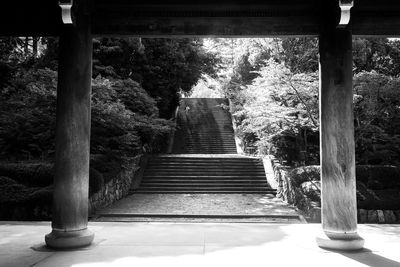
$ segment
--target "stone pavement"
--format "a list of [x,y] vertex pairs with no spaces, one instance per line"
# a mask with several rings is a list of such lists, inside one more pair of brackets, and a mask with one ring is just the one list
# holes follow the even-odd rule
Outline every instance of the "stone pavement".
[[220,267],[229,266],[288,266],[327,267],[331,266],[338,267],[368,266],[373,267],[400,267],[400,225],[359,225],[359,233],[366,240],[365,249],[359,252],[347,253],[329,251],[318,248],[314,239],[320,232],[321,226],[317,224],[206,224],[156,223],[90,223],[89,228],[95,232],[95,240],[93,246],[72,251],[54,251],[44,247],[44,237],[51,229],[49,222],[0,222],[0,267],[44,266],[59,267],[128,266],[171,266],[175,267],[184,266],[216,266]]
[[115,203],[108,207],[97,212],[97,218],[92,219],[99,221],[116,221],[133,220],[128,217],[138,217],[142,216],[153,217],[176,217],[197,218],[206,217],[211,218],[222,217],[234,219],[235,218],[251,218],[256,220],[269,219],[285,223],[290,221],[301,222],[299,215],[295,209],[272,195],[266,194],[145,194],[135,193]]

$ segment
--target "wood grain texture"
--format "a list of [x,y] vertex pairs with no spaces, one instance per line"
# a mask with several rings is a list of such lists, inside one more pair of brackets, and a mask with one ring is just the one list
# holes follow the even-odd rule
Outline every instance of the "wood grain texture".
[[[191,1],[164,1],[92,0],[88,13],[93,17],[92,33],[97,36],[111,35],[120,36],[166,37],[181,36],[220,36],[225,37],[236,36],[318,36],[321,25],[328,23],[339,23],[340,12],[337,0],[259,0],[249,1],[239,0]],[[61,35],[62,27],[61,10],[56,0],[43,0],[39,1],[21,0],[19,1],[8,1],[0,10],[0,36],[36,36]],[[355,2],[351,12],[350,23],[353,29],[353,35],[362,36],[400,36],[400,2],[392,0],[363,0]],[[78,3],[82,0],[75,0],[74,3]]]
[[61,231],[73,231],[87,229],[88,213],[89,156],[90,144],[90,104],[92,60],[92,41],[89,18],[81,9],[77,9],[76,16],[76,26],[68,25],[64,26],[60,39],[57,98],[56,131],[56,152],[53,212],[53,219],[52,223],[53,229]]
[[322,197],[322,225],[325,232],[329,237],[340,238],[350,237],[357,231],[357,221],[355,175],[355,153],[354,136],[352,78],[352,36],[350,31],[345,29],[327,31],[321,32],[320,39],[320,114],[321,124],[320,129]]

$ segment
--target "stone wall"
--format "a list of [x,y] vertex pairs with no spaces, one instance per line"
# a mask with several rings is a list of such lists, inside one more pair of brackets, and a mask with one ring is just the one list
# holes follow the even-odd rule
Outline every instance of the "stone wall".
[[[278,185],[277,190],[277,197],[280,198],[289,204],[296,206],[303,214],[302,215],[310,222],[321,222],[321,211],[320,202],[309,198],[305,193],[305,188],[298,185],[298,182],[292,180],[288,174],[293,169],[283,165],[275,158],[271,157],[271,162],[275,178]],[[380,223],[384,224],[396,223],[400,223],[400,210],[374,210],[358,209],[358,223]]]
[[320,203],[314,201],[309,198],[303,193],[302,188],[294,185],[291,180],[287,174],[293,169],[281,164],[278,160],[271,156],[271,162],[276,182],[278,184],[276,197],[280,198],[284,201],[293,206],[297,207],[304,217],[306,217],[308,221],[313,222],[320,222],[321,218],[321,212]]
[[357,215],[358,219],[358,223],[381,223],[385,224],[400,223],[400,210],[372,210],[358,209],[358,213]]
[[128,194],[130,189],[132,185],[141,182],[139,181],[135,181],[139,179],[137,175],[135,175],[139,169],[140,163],[142,156],[137,156],[137,157],[129,159],[124,165],[118,175],[106,183],[104,185],[99,191],[90,196],[89,201],[89,214],[94,213],[98,209],[107,206],[124,197]]

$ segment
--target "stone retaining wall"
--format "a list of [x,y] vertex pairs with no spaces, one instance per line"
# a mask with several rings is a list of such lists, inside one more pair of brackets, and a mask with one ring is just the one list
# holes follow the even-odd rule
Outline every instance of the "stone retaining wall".
[[[296,206],[299,210],[303,212],[303,216],[305,216],[309,222],[321,222],[321,210],[320,203],[311,200],[303,193],[302,189],[294,186],[287,174],[291,169],[290,167],[282,165],[277,159],[271,157],[271,162],[274,173],[275,179],[278,185],[277,190],[277,197],[280,198],[289,204]],[[379,223],[383,224],[400,223],[400,210],[372,210],[358,209],[357,215],[358,219],[358,223]]]
[[290,167],[282,165],[279,161],[273,157],[271,157],[271,162],[276,182],[278,184],[276,197],[280,198],[287,203],[296,207],[303,213],[302,215],[307,218],[308,221],[313,222],[321,222],[321,212],[320,203],[311,200],[303,193],[301,188],[296,188],[286,174],[292,169]]
[[122,168],[119,174],[108,182],[96,193],[90,196],[89,201],[89,214],[94,213],[98,209],[107,206],[124,197],[128,194],[130,189],[132,185],[136,183],[136,179],[135,174],[139,168],[140,162],[142,156],[137,156],[137,157],[127,160],[127,162]]
[[358,223],[378,223],[387,224],[396,223],[400,223],[400,210],[372,210],[358,209],[358,213],[357,215],[358,219]]

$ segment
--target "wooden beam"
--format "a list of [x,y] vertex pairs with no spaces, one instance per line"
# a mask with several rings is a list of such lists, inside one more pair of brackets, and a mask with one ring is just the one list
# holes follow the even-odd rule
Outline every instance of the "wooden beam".
[[[93,0],[89,11],[93,17],[92,34],[99,35],[163,37],[180,36],[236,36],[317,36],[321,27],[328,19],[339,23],[340,11],[337,0],[280,0],[254,0],[250,1],[238,0],[230,0],[202,1],[200,5],[195,2],[190,4],[186,1],[165,1],[161,4],[156,0],[142,1],[116,0],[111,1],[101,0]],[[0,36],[60,35],[62,26],[61,11],[57,0],[45,0],[37,1],[21,0],[17,2],[10,2],[0,10]],[[400,2],[391,0],[363,0],[354,2],[354,6],[351,10],[351,21],[354,36],[400,36]]]

